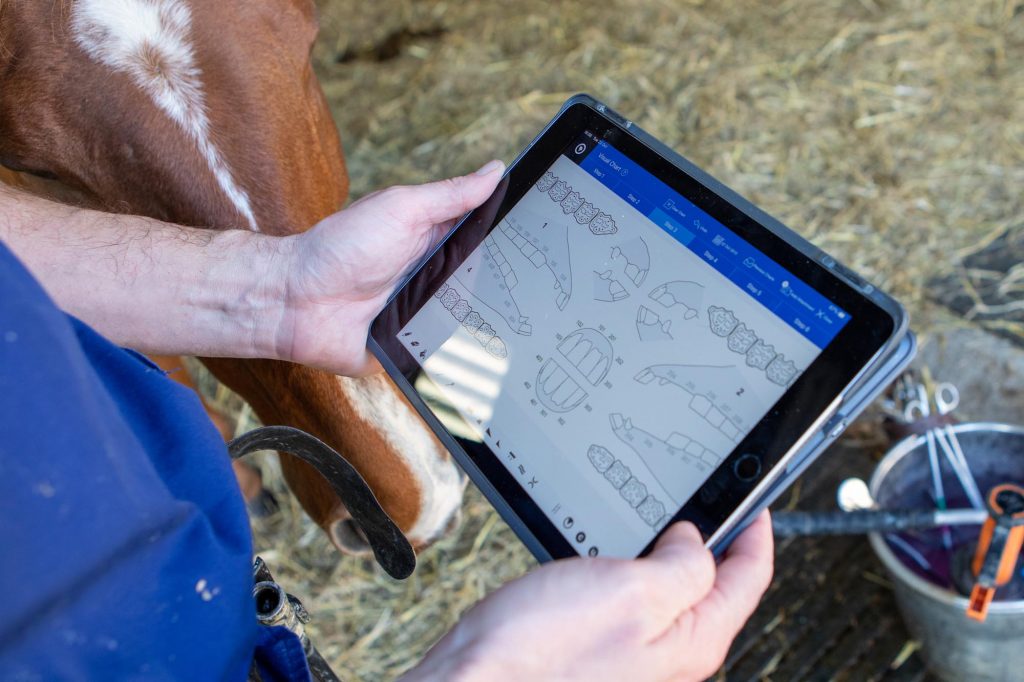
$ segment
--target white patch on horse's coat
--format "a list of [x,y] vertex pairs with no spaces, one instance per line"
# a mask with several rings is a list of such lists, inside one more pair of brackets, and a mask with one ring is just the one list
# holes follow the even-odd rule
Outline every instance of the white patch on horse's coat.
[[387,443],[406,464],[420,487],[421,503],[419,516],[407,535],[412,542],[428,542],[441,534],[461,504],[464,484],[452,460],[430,435],[425,424],[400,398],[398,393],[383,374],[359,379],[338,377],[342,388],[358,415],[384,437]]
[[191,11],[184,0],[79,0],[72,6],[71,25],[76,43],[93,59],[117,71],[125,72],[195,143],[222,190],[255,232],[258,228],[247,193],[237,185],[225,160],[210,138],[210,128],[201,79],[191,41]]

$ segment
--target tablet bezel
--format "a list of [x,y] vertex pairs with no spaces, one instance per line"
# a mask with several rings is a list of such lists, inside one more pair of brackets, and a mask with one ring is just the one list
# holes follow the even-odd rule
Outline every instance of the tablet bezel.
[[[905,327],[903,311],[893,300],[850,276],[820,251],[690,164],[655,148],[650,137],[593,100],[578,96],[570,102],[508,169],[500,187],[486,204],[468,215],[406,280],[371,326],[371,349],[478,485],[502,499],[498,509],[523,524],[516,532],[527,531],[544,548],[530,547],[540,558],[573,556],[578,554],[486,444],[457,437],[446,430],[414,387],[419,380],[433,383],[399,341],[398,332],[545,172],[587,130],[620,151],[850,314],[850,321],[704,483],[695,495],[672,518],[694,521],[706,539],[714,535],[752,493],[771,478],[787,455],[840,403],[844,392]],[[735,474],[734,465],[745,453],[760,453],[762,473],[754,479],[742,480]],[[441,400],[441,409],[458,415],[457,409]],[[647,554],[658,536],[640,553]]]

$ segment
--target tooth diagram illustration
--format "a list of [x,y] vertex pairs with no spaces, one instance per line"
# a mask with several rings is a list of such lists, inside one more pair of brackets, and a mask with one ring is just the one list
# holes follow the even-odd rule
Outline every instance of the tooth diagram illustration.
[[708,311],[709,326],[713,334],[725,339],[730,351],[746,356],[746,364],[751,367],[764,370],[767,379],[771,382],[784,387],[790,385],[802,371],[792,361],[788,360],[781,354],[776,354],[774,347],[764,342],[755,332],[739,321],[730,310],[717,306],[709,306]]
[[565,215],[569,215],[573,214],[582,206],[585,201],[579,193],[573,190],[559,203]]
[[[659,385],[672,385],[688,394],[690,398],[688,405],[689,409],[701,417],[710,425],[733,443],[740,437],[740,429],[708,395],[699,392],[692,381],[687,381],[686,376],[693,370],[690,365],[652,365],[640,371],[633,379],[639,383],[647,385],[657,380]],[[734,366],[724,366],[720,367],[699,367],[703,370],[722,370],[728,372]]]
[[787,386],[799,375],[799,370],[793,362],[785,359],[782,355],[778,355],[766,368],[766,375],[769,380],[778,385],[783,386]]
[[612,453],[606,448],[596,444],[592,444],[588,451],[588,458],[596,470],[601,473],[606,472],[616,460]]
[[696,318],[701,307],[704,291],[703,285],[689,281],[672,281],[658,286],[649,294],[649,298],[657,302],[665,308],[671,308],[678,305],[684,308],[683,318],[687,320]]
[[572,190],[570,186],[564,181],[558,179],[548,192],[551,199],[558,203],[562,202],[562,200],[566,198]]
[[563,413],[571,411],[577,407],[586,399],[588,394],[573,377],[552,358],[548,358],[541,367],[536,380],[536,394],[538,399],[548,410],[558,413]]
[[593,286],[594,288],[594,299],[599,301],[608,302],[616,302],[629,297],[629,293],[618,279],[615,278],[611,270],[607,270],[603,272],[594,272]]
[[503,359],[508,356],[508,350],[504,341],[496,332],[457,290],[447,283],[443,283],[434,295],[452,315],[492,357]]
[[535,185],[540,192],[546,193],[554,186],[558,179],[551,171],[547,171],[536,183]]
[[501,232],[530,262],[536,268],[546,267],[554,279],[555,302],[559,310],[564,310],[571,296],[572,290],[572,275],[567,225],[545,222],[538,228],[528,228],[515,218],[510,216],[500,223]]
[[736,317],[731,311],[721,307],[715,306],[710,306],[708,310],[710,330],[716,335],[724,338],[729,336],[739,323]]
[[587,226],[594,235],[605,235],[614,234],[618,232],[617,224],[611,216],[599,210],[566,182],[557,177],[553,172],[547,171],[534,185],[541,192],[546,194],[554,201],[560,204],[562,211],[567,215],[573,215],[578,224]]
[[[474,267],[471,260],[461,266],[455,278],[464,289],[471,291],[476,298],[495,313],[516,334],[524,336],[532,336],[532,326],[527,317],[523,315],[515,296],[515,291],[519,281],[501,246],[493,234],[485,238],[482,257],[484,268]],[[466,281],[474,283],[472,287],[466,285]]]
[[729,350],[741,354],[746,354],[748,351],[758,339],[756,333],[741,322],[727,338],[727,343]]
[[638,308],[636,324],[639,337],[641,341],[659,341],[672,340],[673,338],[670,333],[671,321],[667,319],[663,321],[659,315],[652,310],[643,305]]
[[695,440],[674,431],[664,440],[660,439],[648,432],[633,426],[632,421],[620,413],[612,413],[609,417],[613,433],[624,444],[636,453],[650,472],[676,505],[682,505],[695,491],[703,477],[693,474],[705,474],[721,462],[721,457]]
[[765,370],[777,355],[772,345],[767,344],[759,338],[746,353],[746,364],[757,369]]
[[612,259],[623,258],[626,262],[624,272],[637,287],[641,286],[646,278],[651,266],[649,249],[645,241],[640,236],[612,247],[611,252]]
[[577,223],[584,225],[589,224],[597,218],[600,212],[594,205],[586,201],[584,201],[574,214]]
[[662,525],[665,518],[665,505],[652,495],[648,495],[636,510],[642,519],[649,525],[656,528]]
[[558,344],[557,349],[562,356],[590,383],[595,386],[599,385],[605,378],[610,370],[614,352],[611,342],[602,334],[596,330],[589,328],[582,328],[568,335]]
[[579,406],[589,395],[583,384],[599,386],[606,378],[611,368],[614,351],[611,342],[597,330],[583,327],[565,336],[556,347],[557,352],[546,360],[538,373],[536,384],[536,393],[539,401],[550,411],[561,413],[568,412]]
[[618,460],[616,460],[607,471],[604,472],[605,477],[616,489],[620,489],[632,478],[632,472],[625,464]]
[[617,225],[611,216],[600,211],[597,216],[589,223],[589,228],[592,233],[597,236],[615,234],[617,231]]
[[665,507],[653,494],[649,494],[647,486],[634,475],[625,464],[619,460],[606,448],[597,444],[591,444],[587,454],[591,464],[612,486],[618,490],[620,495],[638,514],[646,523],[653,527],[657,527],[665,520]]

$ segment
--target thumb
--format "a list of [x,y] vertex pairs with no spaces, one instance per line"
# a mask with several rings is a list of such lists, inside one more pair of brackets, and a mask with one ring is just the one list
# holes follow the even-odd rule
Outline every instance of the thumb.
[[640,561],[646,565],[652,581],[661,587],[664,596],[663,605],[668,616],[675,618],[681,612],[701,602],[713,588],[716,574],[716,565],[712,554],[704,545],[701,535],[692,523],[682,522],[669,527],[658,541],[651,553]]
[[505,166],[501,160],[492,160],[472,174],[425,184],[401,188],[398,206],[392,208],[413,225],[431,226],[457,218],[482,204],[493,192],[501,178]]

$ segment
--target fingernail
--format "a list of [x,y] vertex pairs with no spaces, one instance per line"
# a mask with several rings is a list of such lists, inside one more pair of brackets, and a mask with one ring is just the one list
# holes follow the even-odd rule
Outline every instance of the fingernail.
[[477,176],[485,176],[504,168],[504,163],[499,160],[491,160],[474,173]]

